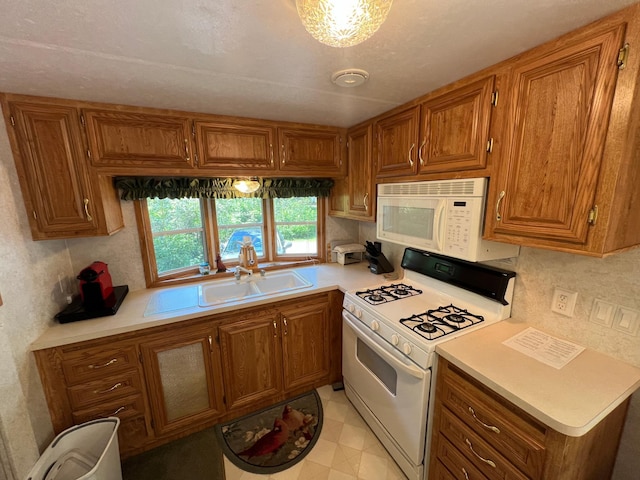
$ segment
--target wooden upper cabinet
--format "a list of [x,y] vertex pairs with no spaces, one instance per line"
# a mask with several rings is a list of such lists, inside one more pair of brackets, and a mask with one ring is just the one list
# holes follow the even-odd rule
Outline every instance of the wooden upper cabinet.
[[115,169],[136,170],[142,174],[151,169],[174,168],[193,168],[195,164],[192,140],[191,121],[186,117],[156,114],[87,109],[83,111],[86,124],[92,165],[106,169]]
[[417,174],[418,142],[418,134],[420,118],[420,106],[414,106],[398,113],[382,118],[376,122],[377,153],[376,158],[376,175],[379,178]]
[[298,128],[292,128],[278,127],[279,151],[279,171],[285,173],[294,173],[302,175],[326,177],[344,175],[345,170],[343,165],[342,144],[341,133],[339,129],[318,128],[318,129],[304,127]]
[[14,101],[4,104],[9,134],[32,233],[34,240],[102,235],[107,235],[123,228],[122,216],[117,195],[110,178],[96,175],[87,166],[78,110],[71,106]]
[[536,50],[519,58],[512,66],[509,104],[506,112],[505,131],[508,141],[499,161],[499,174],[492,182],[491,212],[489,216],[494,239],[507,239],[511,236],[536,238],[558,244],[585,244],[590,230],[590,212],[595,206],[595,199],[611,108],[619,70],[616,64],[619,50],[623,43],[625,25],[616,25],[580,41],[546,51]]
[[273,172],[277,169],[276,157],[277,153],[277,143],[276,128],[268,126],[249,126],[207,121],[196,121],[194,125],[197,148],[197,161],[199,169],[210,169],[223,172],[230,172],[245,171],[250,175],[258,175]]
[[375,179],[373,172],[372,143],[373,129],[371,123],[350,131],[347,136],[348,180],[347,213],[349,217],[370,221],[375,221],[376,200]]
[[437,97],[433,98],[422,104],[421,109],[422,120],[421,127],[420,145],[418,152],[421,173],[430,173],[480,169],[486,167],[490,139],[489,132],[494,84],[494,77],[492,76],[456,89]]

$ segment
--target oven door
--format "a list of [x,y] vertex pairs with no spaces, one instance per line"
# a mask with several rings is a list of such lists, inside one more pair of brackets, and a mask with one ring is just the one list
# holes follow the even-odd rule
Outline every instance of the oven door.
[[421,465],[424,455],[425,439],[431,371],[420,368],[397,351],[384,340],[366,328],[359,320],[347,311],[343,311],[343,374],[345,382],[350,385],[366,406],[415,465]]

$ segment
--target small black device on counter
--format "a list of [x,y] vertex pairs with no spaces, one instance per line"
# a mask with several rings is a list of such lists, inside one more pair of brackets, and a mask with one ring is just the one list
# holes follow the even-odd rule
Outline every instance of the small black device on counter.
[[372,243],[367,240],[365,247],[366,251],[365,256],[369,262],[368,268],[372,273],[377,274],[389,273],[394,271],[393,267],[381,251],[381,242]]
[[106,316],[113,315],[117,312],[129,290],[127,285],[113,287],[112,292],[104,301],[103,305],[97,309],[94,305],[87,309],[81,296],[76,296],[72,302],[62,311],[55,315],[55,319],[60,323],[68,323],[76,321],[89,319]]

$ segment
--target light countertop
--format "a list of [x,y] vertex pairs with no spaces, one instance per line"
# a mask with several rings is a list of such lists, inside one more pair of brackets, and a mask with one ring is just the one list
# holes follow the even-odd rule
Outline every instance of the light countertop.
[[[317,265],[292,269],[313,285],[307,288],[250,299],[236,301],[205,307],[198,306],[198,286],[218,281],[213,277],[202,282],[169,287],[140,290],[129,292],[118,311],[115,315],[63,324],[56,323],[31,344],[31,350],[39,350],[138,330],[235,310],[241,308],[251,307],[337,289],[344,291],[361,288],[384,282],[383,276],[373,274],[368,270],[366,261],[345,266],[335,263]],[[145,316],[145,310],[154,297],[160,293],[169,294],[175,299],[176,305],[170,310],[163,313]]]
[[582,436],[640,387],[640,369],[611,357],[588,348],[560,369],[549,366],[501,343],[531,326],[537,327],[515,319],[509,319],[483,328],[441,344],[435,349],[438,354],[546,425],[561,433],[571,436]]

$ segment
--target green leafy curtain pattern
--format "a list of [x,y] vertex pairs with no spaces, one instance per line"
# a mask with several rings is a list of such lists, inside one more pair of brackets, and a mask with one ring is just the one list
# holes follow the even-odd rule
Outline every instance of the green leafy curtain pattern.
[[135,200],[149,198],[168,198],[172,199],[183,198],[273,198],[308,197],[328,197],[334,183],[333,179],[297,178],[256,178],[261,186],[253,193],[243,194],[234,188],[235,178],[218,178],[156,177],[117,177],[114,184],[121,192],[121,200]]

